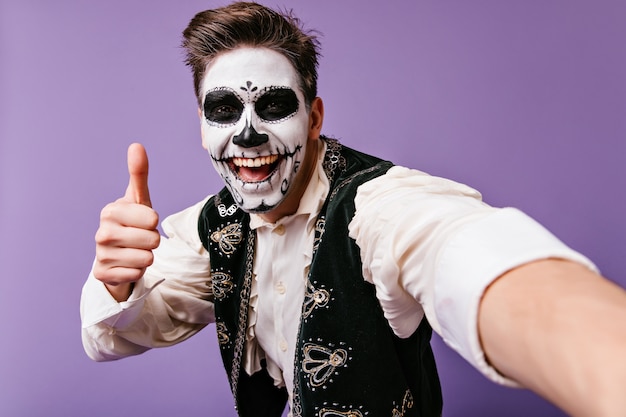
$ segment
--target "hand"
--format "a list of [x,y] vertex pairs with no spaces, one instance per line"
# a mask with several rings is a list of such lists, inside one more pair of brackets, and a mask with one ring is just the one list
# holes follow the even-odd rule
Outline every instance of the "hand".
[[159,246],[160,235],[156,228],[158,224],[158,214],[152,209],[148,186],[148,160],[146,152],[143,146],[139,144],[131,144],[128,149],[128,160],[129,182],[125,195],[116,201],[105,206],[101,212],[99,228],[95,235],[96,245],[96,260],[93,271],[95,277],[104,283],[114,298],[118,301],[126,300],[130,294],[133,283],[142,277],[146,268],[153,263],[153,255],[152,250]]

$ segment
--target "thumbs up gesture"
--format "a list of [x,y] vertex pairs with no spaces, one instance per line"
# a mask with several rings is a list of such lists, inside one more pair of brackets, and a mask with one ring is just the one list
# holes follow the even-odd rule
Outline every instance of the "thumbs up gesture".
[[112,296],[118,301],[126,300],[130,294],[133,283],[142,277],[147,267],[153,263],[153,257],[152,250],[159,246],[160,236],[156,228],[158,224],[158,214],[152,209],[148,185],[148,161],[147,154],[143,146],[139,144],[131,144],[128,149],[128,159],[129,182],[125,195],[121,198],[105,206],[101,212],[100,224],[95,236],[96,244],[96,260],[93,270],[94,276],[105,284]]

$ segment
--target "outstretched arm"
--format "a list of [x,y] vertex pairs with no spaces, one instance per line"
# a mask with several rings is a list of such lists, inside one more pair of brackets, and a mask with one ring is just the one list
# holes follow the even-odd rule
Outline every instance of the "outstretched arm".
[[513,269],[496,280],[485,292],[479,310],[479,334],[488,359],[493,366],[506,376],[517,381],[555,404],[573,416],[617,417],[626,415],[626,291],[579,264],[558,260],[545,260],[535,262]]
[[129,185],[123,197],[107,205],[102,211],[100,226],[96,235],[96,259],[92,272],[84,285],[81,300],[81,311],[83,344],[87,354],[94,360],[111,360],[141,353],[152,347],[168,346],[186,339],[214,320],[210,275],[210,262],[197,233],[197,219],[205,200],[166,219],[162,225],[165,236],[161,238],[156,228],[158,216],[151,206],[148,188],[148,160],[144,147],[134,143],[128,150]]

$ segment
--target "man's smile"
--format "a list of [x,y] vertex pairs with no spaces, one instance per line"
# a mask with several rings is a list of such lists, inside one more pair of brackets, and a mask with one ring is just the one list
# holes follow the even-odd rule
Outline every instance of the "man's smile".
[[250,183],[261,182],[267,180],[277,168],[282,158],[276,154],[263,156],[252,158],[236,157],[230,158],[227,162],[231,171],[233,171],[239,179],[245,183]]

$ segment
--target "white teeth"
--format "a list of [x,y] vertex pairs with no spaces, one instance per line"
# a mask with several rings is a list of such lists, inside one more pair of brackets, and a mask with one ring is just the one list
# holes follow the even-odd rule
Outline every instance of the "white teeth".
[[267,156],[253,158],[242,158],[236,157],[232,159],[233,164],[238,167],[260,167],[263,165],[268,165],[274,163],[278,159],[278,155],[271,155]]

